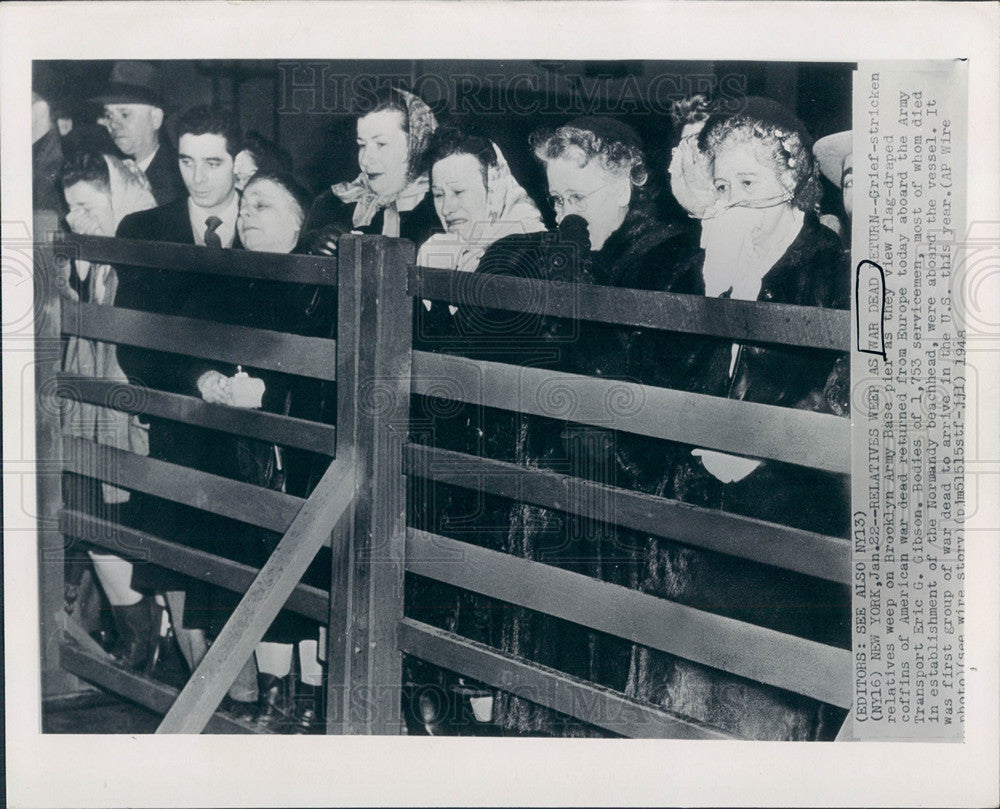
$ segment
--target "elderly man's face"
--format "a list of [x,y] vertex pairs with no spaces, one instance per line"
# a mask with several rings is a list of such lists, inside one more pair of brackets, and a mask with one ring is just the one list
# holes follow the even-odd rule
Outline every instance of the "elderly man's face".
[[126,155],[140,161],[154,153],[159,143],[158,132],[163,121],[163,111],[156,107],[144,104],[113,104],[104,106],[104,123],[118,148]]

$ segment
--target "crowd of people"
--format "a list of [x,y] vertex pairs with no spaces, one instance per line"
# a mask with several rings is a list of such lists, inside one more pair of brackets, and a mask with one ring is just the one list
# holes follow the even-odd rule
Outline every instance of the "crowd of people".
[[[655,202],[646,148],[634,129],[613,117],[581,117],[533,134],[527,144],[544,171],[549,197],[532,199],[495,143],[468,127],[441,125],[420,96],[389,86],[356,114],[358,175],[311,197],[294,175],[294,157],[261,136],[243,137],[225,110],[194,106],[177,119],[175,150],[163,134],[163,101],[153,64],[120,61],[99,97],[108,142],[96,138],[65,158],[44,94],[34,96],[36,208],[54,207],[72,232],[230,249],[333,256],[341,235],[361,232],[408,239],[418,246],[417,264],[439,269],[818,307],[849,308],[848,243],[820,221],[821,170],[839,186],[849,178],[849,135],[816,143],[797,116],[769,98],[749,98],[734,112],[698,96],[676,106],[674,149],[665,184],[688,216],[665,222]],[[409,521],[416,526],[782,631],[845,647],[850,642],[845,588],[602,523],[455,487],[411,481]],[[825,534],[846,535],[849,504],[846,478],[782,462],[736,456],[675,441],[661,441],[544,417],[414,397],[412,438],[462,452],[569,473],[611,485]],[[848,415],[847,359],[835,352],[706,338],[662,330],[585,323],[418,299],[414,302],[416,347],[772,405]],[[407,587],[407,611],[415,617],[725,730],[754,738],[826,738],[839,719],[831,708],[545,616],[412,576]],[[336,336],[331,292],[322,288],[76,261],[68,271],[66,295],[92,303],[314,336]],[[296,376],[73,338],[66,349],[66,369],[200,398],[208,402],[332,422],[334,390]],[[187,665],[194,670],[239,597],[190,577],[94,550],[92,563],[114,613],[119,665],[151,672],[156,663],[165,611]],[[72,433],[158,459],[306,497],[322,471],[322,459],[304,452],[169,421],[79,407],[72,412]],[[230,690],[225,708],[262,727],[289,726],[307,732],[322,726],[323,627],[282,612]],[[413,726],[437,734],[471,707],[474,720],[511,733],[586,734],[593,730],[531,702],[408,659],[405,671]],[[280,535],[146,495],[84,482],[69,494],[127,525],[254,566],[263,565]],[[306,575],[310,583],[329,588],[329,560],[319,559]]]

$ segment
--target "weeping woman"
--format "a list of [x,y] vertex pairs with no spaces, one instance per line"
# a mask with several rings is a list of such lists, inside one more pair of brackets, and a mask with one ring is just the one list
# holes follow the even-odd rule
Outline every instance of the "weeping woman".
[[[457,128],[441,127],[431,138],[426,159],[435,209],[445,232],[431,236],[418,252],[417,265],[465,273],[477,273],[481,259],[491,246],[508,235],[540,234],[545,229],[539,210],[513,175],[500,149],[490,140]],[[415,440],[449,450],[479,454],[495,449],[494,436],[509,436],[512,426],[510,415],[473,405],[414,395],[410,427]],[[506,506],[471,491],[442,484],[432,485],[413,476],[410,480],[410,518],[416,527],[441,533],[457,529],[461,535],[471,531],[478,536],[491,515],[506,514]],[[497,336],[494,328],[483,329],[475,307],[423,300],[418,307],[418,339],[420,348],[470,354],[487,349]],[[482,608],[481,600],[437,582],[410,576],[407,595],[409,614],[425,621],[437,621],[454,630],[482,637],[489,635],[490,614]],[[406,677],[418,696],[411,702],[424,725],[433,726],[435,718],[419,707],[421,692],[426,698],[428,686],[438,692],[437,705],[460,692],[472,695],[473,707],[489,701],[489,692],[469,686],[434,667],[407,658]],[[462,706],[451,707],[452,719],[460,714]]]
[[[68,207],[67,224],[75,234],[113,237],[120,222],[127,214],[156,207],[147,179],[133,161],[122,161],[110,156],[84,153],[62,167],[61,182]],[[156,657],[161,609],[152,596],[144,596],[131,587],[133,564],[118,556],[91,550],[90,555],[98,577],[112,607],[118,642],[112,651],[119,664],[132,669],[151,669]],[[144,455],[148,454],[148,433],[136,416],[78,401],[68,415],[65,430],[70,434]],[[68,339],[63,368],[68,373],[126,383],[127,379],[118,362],[115,344],[73,336]],[[77,260],[73,263],[67,289],[72,299],[102,305],[114,305],[117,289],[117,275],[110,265]],[[130,492],[102,482],[99,495],[91,491],[90,498],[97,501],[98,512],[108,517],[130,500]],[[70,477],[69,502],[87,487],[86,479]]]
[[[671,183],[676,198],[701,224],[701,249],[694,258],[708,296],[829,308],[849,306],[849,272],[837,236],[819,223],[816,213],[820,190],[808,132],[796,117],[771,99],[751,98],[737,114],[706,114],[692,104],[684,135],[672,158]],[[639,589],[664,598],[703,607],[732,618],[837,647],[849,647],[849,594],[843,585],[659,539],[649,539]],[[844,715],[841,709],[638,646],[632,651],[626,693],[746,738],[794,740],[832,739]],[[698,505],[834,536],[845,536],[849,518],[847,477],[790,464],[735,455],[684,445],[668,481],[667,496]],[[846,416],[848,387],[845,359],[835,351],[709,339],[695,355],[693,388],[700,393],[743,401]]]

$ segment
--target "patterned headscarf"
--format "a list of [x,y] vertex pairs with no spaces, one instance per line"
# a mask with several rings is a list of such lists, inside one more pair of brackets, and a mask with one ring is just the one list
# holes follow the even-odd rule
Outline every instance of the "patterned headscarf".
[[536,206],[527,193],[514,177],[506,160],[499,148],[493,143],[493,149],[497,159],[497,165],[489,167],[487,174],[487,207],[490,224],[510,229],[510,232],[534,232],[545,229],[541,216]]
[[527,193],[514,177],[504,156],[494,142],[493,149],[497,159],[497,165],[488,167],[486,183],[488,222],[475,225],[470,240],[464,240],[459,234],[447,233],[433,235],[421,248],[417,264],[438,268],[474,271],[487,247],[496,241],[509,235],[543,231],[545,227],[538,209]]
[[407,159],[407,184],[398,194],[390,197],[381,196],[372,190],[363,171],[354,181],[338,183],[332,187],[332,192],[345,203],[356,203],[352,221],[355,228],[369,225],[378,210],[391,207],[394,217],[386,215],[383,235],[398,236],[398,212],[411,210],[416,207],[429,191],[429,182],[426,174],[418,174],[430,136],[437,127],[436,117],[425,102],[417,96],[399,88],[392,88],[404,101],[406,109]]

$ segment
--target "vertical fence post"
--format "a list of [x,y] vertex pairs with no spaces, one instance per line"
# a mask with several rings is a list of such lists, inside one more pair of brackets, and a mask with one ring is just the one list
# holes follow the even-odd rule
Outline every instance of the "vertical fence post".
[[352,236],[341,239],[338,251],[338,448],[353,446],[358,465],[353,513],[334,534],[328,665],[329,669],[328,733],[393,734],[401,733],[401,658],[397,642],[397,624],[402,617],[406,518],[406,489],[402,466],[402,449],[408,434],[412,329],[412,300],[407,291],[407,271],[416,256],[412,243],[371,236]]
[[[330,592],[330,609],[327,638],[327,661],[326,734],[345,734],[349,732],[351,667],[352,655],[347,651],[351,648],[353,619],[352,578],[354,503],[331,533],[332,564]],[[358,334],[360,307],[361,247],[357,237],[347,236],[339,240],[337,260],[337,367],[336,458],[355,447],[357,426],[358,356],[360,349]],[[356,479],[355,498],[362,483],[360,470]]]
[[52,233],[57,225],[36,216],[33,251],[34,279],[36,454],[39,582],[42,697],[50,697],[69,694],[85,688],[79,680],[61,668],[59,647],[63,637],[62,622],[65,593],[65,539],[58,526],[62,500],[62,454],[60,404],[57,394],[57,380],[62,354],[59,278],[56,259],[60,247],[52,245]]

